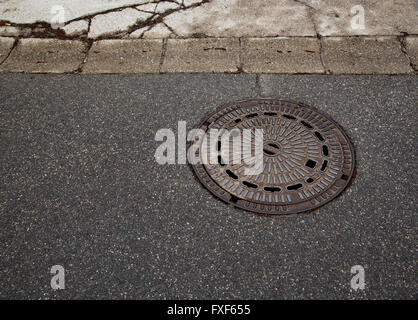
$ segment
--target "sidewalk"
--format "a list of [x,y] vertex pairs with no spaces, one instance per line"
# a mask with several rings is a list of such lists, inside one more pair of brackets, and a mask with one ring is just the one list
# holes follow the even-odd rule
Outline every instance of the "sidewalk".
[[417,72],[418,58],[418,34],[417,1],[413,0],[359,0],[355,2],[343,0],[206,0],[172,0],[166,1],[134,0],[49,0],[36,5],[31,0],[7,0],[0,4],[0,71],[8,72],[61,73],[157,73],[180,72],[253,73],[310,73],[343,74],[404,74]]

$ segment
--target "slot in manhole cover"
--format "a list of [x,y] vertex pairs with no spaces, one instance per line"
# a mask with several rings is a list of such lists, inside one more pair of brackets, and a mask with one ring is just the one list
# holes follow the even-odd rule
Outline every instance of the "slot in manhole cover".
[[[192,166],[197,176],[204,186],[217,197],[235,206],[258,213],[271,214],[283,214],[298,213],[311,210],[323,205],[341,193],[348,184],[353,175],[355,163],[353,146],[341,127],[337,123],[314,108],[308,106],[285,101],[264,99],[238,102],[233,103],[212,114],[201,124],[200,128],[208,138],[199,139],[197,147],[189,148],[189,152],[197,159]],[[216,145],[216,149],[209,147],[213,139],[209,132],[218,132]],[[235,137],[240,137],[241,147],[237,149],[233,143]],[[261,137],[255,133],[256,129],[263,129]],[[262,157],[257,166],[257,156],[260,152]],[[246,137],[245,130],[251,132]],[[203,157],[205,149],[208,155]],[[260,143],[257,148],[257,138]],[[247,148],[243,147],[247,141]]]

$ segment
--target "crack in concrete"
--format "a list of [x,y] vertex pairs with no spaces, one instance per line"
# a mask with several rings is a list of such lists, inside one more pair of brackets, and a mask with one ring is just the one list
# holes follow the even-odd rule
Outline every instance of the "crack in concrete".
[[164,23],[164,17],[174,12],[176,12],[183,9],[178,9],[180,10],[169,10],[163,14],[156,14],[150,17],[146,20],[145,21],[139,22],[130,27],[129,27],[125,33],[125,35],[129,35],[138,30],[146,27],[150,27],[141,35],[141,39],[145,33],[146,32],[153,28],[156,24],[160,23]]
[[[171,14],[186,10],[187,9],[198,7],[210,1],[208,0],[198,3],[196,3],[190,6],[186,7],[183,4],[177,8],[168,9],[162,13],[157,13],[142,23],[139,23],[131,27],[127,33],[130,34],[138,30],[147,26],[150,26],[141,36],[140,38],[143,38],[144,34],[148,31],[152,29],[155,25],[159,23],[163,23],[176,37],[178,37],[177,33],[175,31],[172,27],[165,23],[164,18]],[[166,1],[169,2],[176,3],[178,2],[172,1]],[[156,18],[154,17],[157,16]]]
[[292,0],[295,2],[303,5],[309,8],[310,9],[316,10],[316,8],[312,7],[312,6],[300,0]]
[[317,10],[311,6],[304,3],[299,0],[294,0],[295,2],[303,4],[308,8],[308,16],[311,21],[314,30],[316,35],[317,40],[318,38],[319,50],[319,58],[325,74],[329,74],[331,73],[330,71],[326,69],[325,63],[323,57],[323,52],[322,37],[319,32],[318,27],[315,21],[312,10]]
[[324,73],[327,74],[331,74],[333,73],[329,70],[327,70],[326,65],[324,59],[323,52],[323,48],[322,37],[318,34],[319,48],[319,55],[321,64],[324,70]]
[[[25,38],[33,37],[42,38],[54,38],[69,39],[73,40],[77,39],[81,40],[89,35],[92,20],[97,16],[115,12],[119,12],[129,8],[137,10],[139,12],[147,12],[136,8],[141,5],[136,4],[134,5],[129,5],[97,12],[93,14],[89,14],[75,18],[66,22],[65,26],[78,21],[89,20],[89,28],[87,32],[83,32],[81,35],[71,36],[67,35],[63,29],[64,28],[53,29],[49,23],[43,21],[27,24],[14,23],[7,20],[0,20],[0,26],[6,26],[15,27],[21,29],[29,29],[32,31]],[[160,13],[155,12],[155,8],[153,15],[144,21],[140,21],[135,24],[124,31],[116,31],[108,35],[104,35],[97,38],[96,40],[110,39],[120,39],[124,36],[128,35],[142,28],[149,26],[148,32],[155,24],[164,22],[165,17],[173,13],[201,6],[202,4],[210,2],[210,0],[203,0],[202,2],[196,3],[186,7],[183,2],[179,3],[173,0],[165,0],[164,2],[177,4],[179,8],[172,8]],[[173,34],[177,36],[173,29],[164,23]],[[151,1],[157,5],[163,3],[160,1]]]
[[89,54],[90,51],[93,45],[94,41],[95,40],[89,39],[91,40],[87,40],[87,43],[85,43],[86,48],[84,53],[85,53],[83,60],[78,67],[74,72],[75,73],[82,73],[83,71],[83,69],[88,60]]
[[406,37],[405,35],[401,36],[398,36],[397,38],[399,42],[401,50],[408,60],[411,68],[414,72],[415,73],[417,73],[418,72],[418,68],[417,67],[412,61],[412,59],[409,54],[405,43]]
[[[175,29],[173,29],[168,25],[164,22],[162,22],[163,25],[168,28],[173,35],[174,33],[174,36],[179,37],[179,35],[173,30]],[[143,36],[145,34],[144,32]],[[147,31],[149,31],[148,29]]]
[[31,29],[30,34],[20,34],[15,38],[52,38],[75,39],[80,36],[76,36],[72,37],[66,35],[63,29],[53,29],[49,23],[43,22],[38,22],[31,24],[18,24],[10,23],[6,21],[0,21],[0,26],[7,25],[11,27],[15,27],[21,29],[20,31],[24,31],[24,29]]
[[209,47],[207,48],[203,48],[204,51],[213,50],[226,51],[226,48],[222,47]]
[[161,52],[161,56],[159,65],[159,69],[158,72],[161,73],[162,73],[162,69],[165,58],[166,53],[167,49],[167,43],[168,39],[163,39],[162,49]]
[[[86,47],[85,48],[85,55],[83,59],[83,60],[78,67],[73,73],[82,73],[83,71],[84,66],[86,63],[87,62],[90,50],[93,45],[94,41],[93,39],[82,39],[85,41],[83,41]],[[87,35],[90,30],[91,24],[91,19],[89,19],[88,22]]]
[[4,59],[0,62],[0,67],[3,63],[7,62],[6,61],[10,56],[17,46],[19,41],[19,39],[17,38],[13,40],[15,41],[14,42],[12,47],[9,52]]
[[257,93],[258,91],[260,98],[263,95],[261,83],[261,78],[260,80],[261,75],[260,74],[256,74],[256,79],[255,88]]
[[243,52],[242,39],[240,36],[239,41],[239,66],[237,66],[238,73],[243,73]]
[[[93,18],[98,15],[106,14],[108,13],[121,11],[128,8],[134,8],[138,6],[138,4],[136,5],[130,5],[106,10],[97,12],[93,14],[86,14],[86,15],[75,18],[66,22],[65,25],[67,25],[73,22],[90,19]],[[34,28],[40,25],[46,25],[50,27],[50,23],[48,23],[44,21],[39,21],[32,23],[27,24],[15,23],[12,22],[7,20],[0,20],[0,26],[7,23],[11,26],[18,27],[25,27]],[[58,29],[56,30],[60,30],[62,29]]]

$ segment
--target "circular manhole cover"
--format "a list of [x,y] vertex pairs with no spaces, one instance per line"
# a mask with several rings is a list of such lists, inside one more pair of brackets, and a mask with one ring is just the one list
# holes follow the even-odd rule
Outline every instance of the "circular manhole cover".
[[[314,209],[332,200],[346,187],[353,175],[355,163],[354,149],[348,137],[337,123],[314,108],[286,101],[264,99],[237,102],[227,105],[204,120],[199,129],[205,133],[205,138],[196,139],[193,151],[189,146],[189,153],[196,159],[192,163],[193,170],[203,185],[219,198],[233,205],[253,212],[267,214],[283,214],[298,213]],[[217,139],[215,148],[210,147],[213,140]],[[236,147],[240,142],[242,147]],[[210,155],[203,156],[206,152]]]

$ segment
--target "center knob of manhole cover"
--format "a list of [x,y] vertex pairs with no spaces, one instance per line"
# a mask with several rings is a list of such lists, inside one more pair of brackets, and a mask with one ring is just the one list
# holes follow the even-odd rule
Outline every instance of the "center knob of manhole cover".
[[[235,206],[254,212],[268,214],[289,214],[312,210],[330,201],[343,191],[353,176],[355,162],[353,146],[341,127],[337,123],[314,108],[286,101],[264,99],[246,101],[233,103],[210,115],[200,126],[201,132],[205,132],[204,138],[199,139],[199,146],[194,145],[192,153],[195,158],[192,166],[197,176],[204,186],[217,197]],[[216,148],[207,147],[215,141]]]

